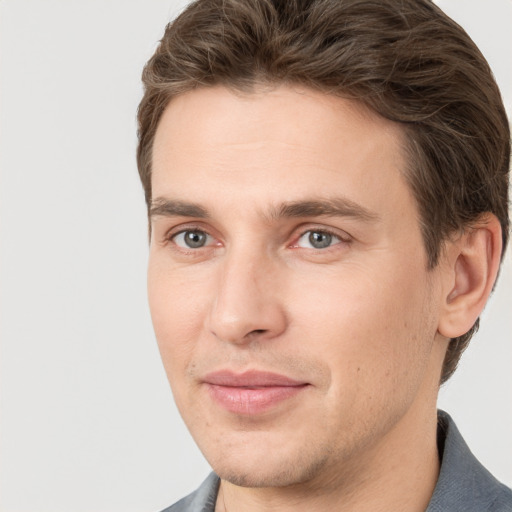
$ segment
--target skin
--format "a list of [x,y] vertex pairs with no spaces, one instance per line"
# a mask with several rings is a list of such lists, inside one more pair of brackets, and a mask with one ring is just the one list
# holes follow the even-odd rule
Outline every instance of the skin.
[[[465,239],[447,247],[440,266],[428,271],[415,202],[401,172],[406,168],[400,127],[371,113],[356,103],[309,90],[282,86],[269,90],[240,95],[221,87],[197,89],[172,99],[159,124],[153,150],[151,238],[148,279],[149,302],[159,348],[177,406],[197,444],[222,481],[216,510],[275,510],[425,510],[436,483],[439,467],[436,443],[436,402],[441,366],[449,337],[461,328],[450,304],[458,304],[465,322],[469,322],[467,311],[456,301],[476,280],[464,277],[464,270],[472,266],[460,257]],[[212,399],[204,382],[205,374],[222,369],[238,373],[248,370],[271,371],[308,384],[296,395],[257,415],[227,411]],[[336,202],[338,212],[305,210],[303,202]],[[189,248],[183,235],[188,230],[199,234],[205,245]],[[330,241],[325,248],[312,245],[310,234]],[[489,237],[477,238],[484,251]],[[289,204],[300,205],[292,215]]]

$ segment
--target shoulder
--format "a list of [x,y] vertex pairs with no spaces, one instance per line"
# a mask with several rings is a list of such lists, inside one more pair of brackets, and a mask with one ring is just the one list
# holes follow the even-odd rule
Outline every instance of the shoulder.
[[467,512],[512,512],[512,490],[501,483],[477,460],[468,447],[450,416],[442,411],[439,412],[438,441],[441,460],[441,468],[438,481],[427,512],[442,512],[463,510]]
[[198,489],[171,506],[161,512],[214,512],[220,480],[217,475],[212,472],[201,485]]

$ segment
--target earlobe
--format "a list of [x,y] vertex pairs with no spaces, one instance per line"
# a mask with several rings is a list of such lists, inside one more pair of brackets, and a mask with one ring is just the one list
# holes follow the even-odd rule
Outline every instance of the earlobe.
[[439,333],[447,338],[455,338],[464,334],[471,328],[481,313],[493,288],[499,268],[502,246],[501,226],[497,218],[491,214],[485,214],[456,240],[451,242],[447,255],[450,272],[445,273],[447,277],[446,288],[438,329]]

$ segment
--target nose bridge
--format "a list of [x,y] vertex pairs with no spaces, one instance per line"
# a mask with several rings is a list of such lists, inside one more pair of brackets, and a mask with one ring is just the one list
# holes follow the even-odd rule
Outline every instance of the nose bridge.
[[228,250],[222,262],[209,320],[209,329],[219,339],[235,343],[243,343],[255,337],[273,337],[279,334],[284,329],[286,322],[285,313],[279,298],[275,267],[276,263],[264,250],[251,247],[238,246]]

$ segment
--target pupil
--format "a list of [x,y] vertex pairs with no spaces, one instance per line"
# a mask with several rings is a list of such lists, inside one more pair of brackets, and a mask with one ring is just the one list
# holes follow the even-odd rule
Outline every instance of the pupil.
[[196,248],[201,247],[204,245],[206,237],[204,233],[196,232],[187,232],[185,239],[188,246],[192,248]]
[[332,238],[331,234],[326,233],[316,232],[312,232],[309,236],[309,240],[312,246],[316,248],[323,248],[327,247],[331,244]]

